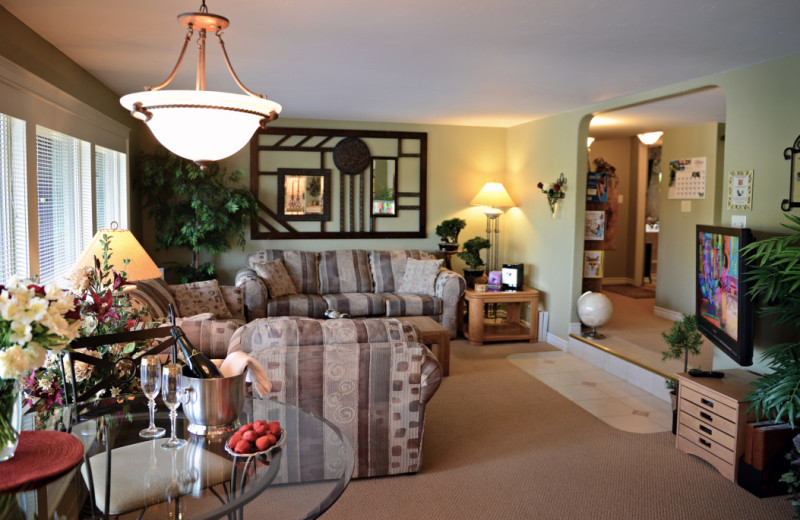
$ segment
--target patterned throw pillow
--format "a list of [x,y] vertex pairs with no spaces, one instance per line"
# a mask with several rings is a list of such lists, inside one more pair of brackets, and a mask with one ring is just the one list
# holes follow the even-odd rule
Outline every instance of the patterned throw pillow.
[[285,267],[282,261],[278,260],[256,263],[252,266],[256,272],[264,281],[270,293],[270,298],[276,298],[281,296],[297,294],[296,288]]
[[212,312],[217,319],[231,319],[232,315],[226,305],[224,300],[217,279],[177,285],[170,285],[169,288],[176,303],[179,316],[183,317],[187,317],[203,313]]
[[161,278],[136,281],[134,285],[124,286],[124,292],[129,296],[132,307],[137,310],[147,309],[149,311],[142,318],[147,321],[153,321],[168,317],[168,305],[171,303],[175,305],[174,299],[166,282]]
[[443,260],[417,260],[413,258],[408,258],[403,280],[397,291],[399,293],[423,294],[428,295],[435,296],[435,290],[434,283],[437,275],[441,267]]

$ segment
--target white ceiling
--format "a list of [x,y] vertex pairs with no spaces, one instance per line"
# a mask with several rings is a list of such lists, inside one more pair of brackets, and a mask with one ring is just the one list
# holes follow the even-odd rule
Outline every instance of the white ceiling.
[[[245,86],[284,105],[281,117],[343,120],[498,126],[504,127],[699,77],[800,53],[798,0],[402,0],[390,2],[377,0],[206,0],[210,12],[226,16],[232,23],[223,36],[233,66]],[[175,19],[179,13],[199,10],[202,0],[0,0],[1,5],[120,95],[163,81],[174,66],[186,32]],[[700,97],[692,96],[651,106],[608,115],[626,118],[631,132],[662,128],[661,118],[693,117],[690,122],[724,121],[724,97],[719,90]],[[225,69],[215,38],[208,36],[207,78],[209,90],[238,90]],[[174,87],[194,88],[196,55],[191,47]],[[608,131],[593,126],[593,133]]]

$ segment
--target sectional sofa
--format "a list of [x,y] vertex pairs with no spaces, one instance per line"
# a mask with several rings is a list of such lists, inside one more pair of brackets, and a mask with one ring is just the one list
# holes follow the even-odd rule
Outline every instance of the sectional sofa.
[[430,253],[420,250],[371,251],[356,249],[315,252],[269,249],[247,255],[247,266],[237,273],[235,285],[243,290],[247,322],[263,317],[300,316],[322,319],[329,308],[352,317],[384,317],[429,316],[447,328],[452,339],[456,337],[458,306],[466,288],[465,280],[461,275],[441,267],[441,262]]

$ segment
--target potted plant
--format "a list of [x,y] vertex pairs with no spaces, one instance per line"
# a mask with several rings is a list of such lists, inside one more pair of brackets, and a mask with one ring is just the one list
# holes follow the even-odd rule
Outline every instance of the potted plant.
[[153,154],[141,154],[140,163],[144,206],[155,223],[156,233],[155,237],[157,250],[175,247],[190,249],[191,253],[189,264],[178,264],[167,269],[177,274],[180,283],[211,279],[215,277],[214,262],[199,263],[201,250],[212,255],[228,250],[233,237],[244,250],[247,219],[257,216],[257,206],[254,197],[248,188],[236,186],[244,172],[240,170],[228,173],[213,162],[204,171],[194,162],[178,157],[162,148]]
[[446,219],[436,226],[435,232],[441,239],[439,246],[441,251],[454,251],[458,249],[458,237],[460,233],[466,226],[466,220],[459,218],[453,218],[449,219]]
[[473,287],[476,279],[482,276],[484,272],[484,262],[480,255],[481,250],[489,248],[491,244],[489,240],[480,236],[476,236],[466,241],[463,246],[463,251],[457,254],[458,257],[465,261],[469,268],[464,268],[464,276],[467,282],[468,286]]
[[[684,372],[688,372],[688,363],[689,355],[700,355],[700,346],[703,341],[702,333],[698,332],[696,315],[683,313],[680,320],[674,322],[669,331],[661,334],[669,348],[662,352],[662,360],[684,358]],[[676,433],[677,419],[677,380],[670,378],[665,381],[671,398],[673,415],[673,433]]]

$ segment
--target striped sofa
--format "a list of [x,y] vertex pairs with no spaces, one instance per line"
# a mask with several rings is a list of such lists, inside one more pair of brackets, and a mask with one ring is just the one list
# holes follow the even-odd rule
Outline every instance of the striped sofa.
[[[143,317],[144,321],[168,323],[169,314],[168,307],[171,303],[176,311],[176,325],[180,326],[194,346],[211,359],[222,359],[226,357],[229,343],[234,331],[245,324],[243,290],[233,286],[221,286],[214,280],[189,284],[169,285],[161,278],[152,279],[137,281],[125,291],[134,309],[147,311]],[[191,295],[188,299],[181,295]]]
[[[315,252],[270,249],[252,253],[247,258],[247,266],[236,274],[235,285],[244,291],[247,321],[263,317],[296,316],[323,318],[329,308],[354,317],[376,317],[429,316],[447,328],[452,339],[457,335],[457,309],[466,288],[464,277],[450,270],[442,268],[437,272],[431,294],[400,292],[408,260],[436,260],[432,254],[419,250],[370,251],[356,249]],[[259,263],[282,261],[297,293],[272,297],[267,281],[255,270]]]
[[[229,353],[243,351],[255,358],[264,369],[272,382],[272,389],[267,398],[296,405],[323,417],[341,429],[352,445],[355,453],[354,477],[367,477],[418,472],[421,465],[425,407],[440,385],[442,374],[438,361],[419,340],[418,333],[413,326],[394,319],[379,318],[324,320],[302,317],[257,318],[235,332],[230,342]],[[321,464],[329,456],[321,452]],[[324,452],[325,445],[314,447]]]

